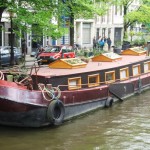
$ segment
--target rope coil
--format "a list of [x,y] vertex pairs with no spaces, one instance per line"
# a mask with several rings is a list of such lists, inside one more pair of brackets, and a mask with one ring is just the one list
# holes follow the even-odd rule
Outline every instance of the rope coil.
[[0,71],[0,80],[4,80],[4,75],[2,71]]
[[[61,94],[61,92],[59,88],[57,87],[51,87],[51,89],[50,89],[44,86],[46,85],[43,84],[38,84],[38,88],[40,89],[45,100],[50,101],[51,101],[55,99],[56,100],[60,98]],[[47,98],[45,94],[47,94],[48,98]],[[57,97],[56,95],[57,92]]]

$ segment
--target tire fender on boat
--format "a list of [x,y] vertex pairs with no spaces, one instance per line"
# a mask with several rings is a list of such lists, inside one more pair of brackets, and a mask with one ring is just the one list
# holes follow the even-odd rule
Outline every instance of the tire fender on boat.
[[59,125],[62,124],[63,120],[64,120],[65,110],[63,103],[61,100],[53,100],[53,102],[52,100],[48,106],[47,113],[47,117],[51,124],[55,125]]
[[105,107],[111,107],[114,101],[112,97],[108,97],[106,101],[105,102]]

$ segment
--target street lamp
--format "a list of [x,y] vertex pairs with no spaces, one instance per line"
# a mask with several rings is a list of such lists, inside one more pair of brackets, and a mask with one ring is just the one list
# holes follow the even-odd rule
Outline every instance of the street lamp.
[[14,56],[13,43],[14,42],[13,37],[13,23],[12,19],[14,15],[14,14],[10,9],[9,13],[10,19],[10,33],[11,31],[10,36],[10,44],[11,48],[10,57],[10,65],[13,66],[14,64]]

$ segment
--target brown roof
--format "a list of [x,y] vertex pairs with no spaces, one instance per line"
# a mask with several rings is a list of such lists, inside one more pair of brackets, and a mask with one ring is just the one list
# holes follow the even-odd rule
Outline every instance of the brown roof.
[[41,76],[57,76],[73,74],[84,72],[88,72],[100,70],[112,68],[126,65],[136,62],[140,62],[139,61],[148,59],[149,57],[145,55],[135,56],[126,55],[122,55],[122,59],[120,60],[119,60],[112,62],[94,62],[90,61],[85,68],[66,69],[54,69],[47,67],[49,66],[45,67],[41,67],[38,72],[37,74]]

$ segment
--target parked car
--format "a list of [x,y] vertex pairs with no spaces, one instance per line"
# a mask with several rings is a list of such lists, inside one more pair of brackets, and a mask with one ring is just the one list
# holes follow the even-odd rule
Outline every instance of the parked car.
[[39,54],[45,50],[43,47],[41,47],[33,49],[31,53],[30,54],[31,57],[33,57],[37,58]]
[[33,50],[32,51],[30,54],[31,57],[36,57],[38,50],[37,48]]
[[46,51],[44,51],[38,55],[37,60],[42,60],[38,62],[41,64],[48,63],[50,63],[58,59],[65,58],[75,58],[75,53],[73,48],[71,47],[73,46],[69,46],[62,45],[58,46],[54,46],[48,47],[44,50]]
[[[0,61],[1,63],[0,64],[3,65],[10,65],[11,51],[11,47],[9,46],[0,46]],[[14,53],[14,60],[15,64],[19,64],[20,60],[21,62],[22,57],[22,53],[21,53],[19,48],[15,47],[13,47]]]

